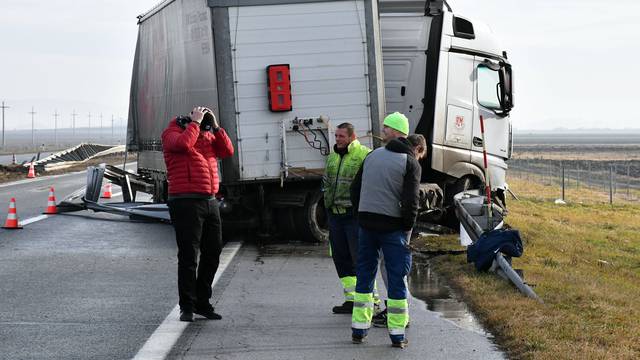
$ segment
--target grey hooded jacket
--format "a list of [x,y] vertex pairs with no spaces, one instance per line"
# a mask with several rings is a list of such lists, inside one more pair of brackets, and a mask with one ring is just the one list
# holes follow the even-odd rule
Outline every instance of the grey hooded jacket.
[[352,204],[357,205],[358,220],[361,227],[376,231],[395,231],[399,230],[408,231],[414,227],[418,211],[419,190],[421,175],[421,167],[415,157],[412,147],[406,138],[399,138],[391,141],[383,148],[379,148],[371,152],[365,159],[351,186],[351,196]]

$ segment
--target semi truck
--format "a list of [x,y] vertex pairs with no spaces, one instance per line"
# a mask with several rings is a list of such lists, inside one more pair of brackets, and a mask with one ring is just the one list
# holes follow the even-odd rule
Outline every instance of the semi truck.
[[[322,242],[328,235],[321,183],[326,157],[334,145],[334,127],[344,121],[354,124],[360,142],[370,147],[381,146],[379,135],[385,114],[399,110],[409,117],[412,132],[424,134],[428,143],[428,156],[422,163],[424,181],[444,190],[444,207],[451,205],[454,193],[483,184],[482,146],[488,147],[491,187],[496,197],[504,199],[506,163],[511,154],[511,125],[509,113],[513,105],[511,65],[487,26],[452,13],[445,1],[305,0],[166,0],[138,18],[139,29],[132,78],[127,138],[127,148],[138,153],[138,173],[156,202],[167,201],[167,183],[160,134],[174,116],[187,114],[195,105],[211,107],[237,148],[234,156],[221,162],[220,208],[225,229],[245,230],[266,238],[278,234],[288,238]],[[486,123],[486,144],[482,144],[478,119],[483,116]]]

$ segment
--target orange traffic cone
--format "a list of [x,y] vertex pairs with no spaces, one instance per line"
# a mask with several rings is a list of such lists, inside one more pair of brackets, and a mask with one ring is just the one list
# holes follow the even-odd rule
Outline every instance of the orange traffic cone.
[[49,193],[47,207],[44,213],[45,214],[57,214],[57,209],[55,196],[53,187],[51,187]]
[[15,198],[11,198],[9,208],[8,215],[5,224],[2,228],[7,229],[22,229],[22,225],[21,227],[18,220],[16,205],[16,201]]
[[33,162],[31,164],[30,162],[29,171],[27,177],[28,178],[35,178],[36,176],[35,170]]
[[112,196],[112,185],[111,183],[107,183],[105,186],[105,190],[102,195],[101,198],[110,199]]

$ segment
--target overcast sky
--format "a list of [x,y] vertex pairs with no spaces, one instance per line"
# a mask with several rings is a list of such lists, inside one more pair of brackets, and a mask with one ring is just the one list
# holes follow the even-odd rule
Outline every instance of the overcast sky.
[[[516,106],[512,115],[516,129],[589,128],[640,128],[640,117],[635,107],[640,100],[640,70],[637,64],[640,53],[640,1],[622,0],[610,4],[597,0],[449,0],[455,13],[490,24],[508,52],[515,72]],[[7,128],[30,128],[30,107],[35,106],[36,127],[52,127],[54,110],[60,112],[59,127],[70,127],[73,109],[77,112],[77,126],[87,126],[90,111],[92,126],[97,126],[102,112],[106,127],[113,114],[118,119],[127,117],[130,80],[137,33],[136,16],[152,7],[158,0],[68,0],[46,1],[24,0],[0,0],[0,101],[4,100],[11,108],[6,110]]]

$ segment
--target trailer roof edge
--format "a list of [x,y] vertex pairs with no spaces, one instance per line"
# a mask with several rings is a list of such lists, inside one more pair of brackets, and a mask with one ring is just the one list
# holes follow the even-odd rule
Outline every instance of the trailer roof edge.
[[325,2],[348,1],[354,1],[352,0],[207,0],[208,6],[211,7],[227,7],[248,6],[271,5],[296,4],[313,3]]
[[149,10],[148,11],[137,16],[138,21],[138,25],[139,24],[143,22],[176,0],[163,0],[157,4]]

